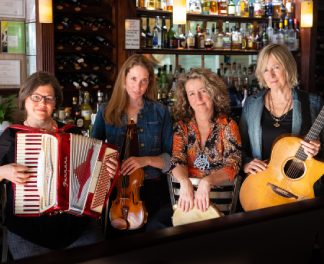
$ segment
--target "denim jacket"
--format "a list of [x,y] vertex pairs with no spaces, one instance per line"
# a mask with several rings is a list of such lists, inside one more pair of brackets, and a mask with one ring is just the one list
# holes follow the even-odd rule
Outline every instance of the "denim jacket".
[[[164,172],[168,171],[170,164],[170,157],[172,146],[172,120],[167,108],[159,103],[144,99],[144,107],[139,111],[137,122],[139,150],[139,156],[155,156],[162,155],[165,165],[162,170],[148,166],[144,168],[145,179],[154,179],[159,177]],[[91,136],[101,140],[105,140],[110,144],[116,145],[120,153],[121,152],[127,129],[127,115],[122,115],[122,125],[119,127],[105,123],[104,117],[105,105],[102,105],[97,113]]]
[[[264,97],[267,91],[268,90],[261,90],[258,94],[248,97],[244,105],[240,121],[240,132],[242,140],[243,152],[243,165],[249,162],[255,158],[262,159],[262,133],[261,120],[264,104]],[[297,88],[293,88],[293,104],[292,127],[292,135],[295,136],[300,135],[301,130],[302,126],[302,110],[301,101],[298,95]],[[322,102],[319,96],[309,95],[309,103],[310,109],[311,123],[313,123],[321,109]],[[321,135],[322,148],[323,150],[323,132]]]

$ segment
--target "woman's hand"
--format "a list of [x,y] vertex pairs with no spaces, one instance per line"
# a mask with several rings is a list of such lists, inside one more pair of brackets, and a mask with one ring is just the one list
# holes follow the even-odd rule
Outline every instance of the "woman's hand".
[[112,158],[108,158],[108,160],[106,164],[108,173],[108,176],[112,179],[113,179],[116,173],[118,166],[118,160],[114,157],[110,157]]
[[259,172],[263,171],[267,168],[267,164],[263,161],[256,159],[255,159],[250,162],[244,165],[244,172],[248,174],[255,174]]
[[180,182],[180,193],[178,201],[178,206],[182,211],[187,212],[191,210],[193,208],[194,204],[194,191],[193,186],[190,180],[188,179],[185,180]]
[[129,175],[136,171],[138,169],[146,166],[148,161],[146,160],[149,158],[145,157],[131,157],[123,161],[121,168],[121,174],[124,175]]
[[321,145],[319,140],[306,142],[306,141],[303,140],[302,139],[301,144],[306,155],[307,153],[309,159],[317,155],[320,149]]
[[203,212],[207,210],[209,206],[210,198],[209,200],[209,195],[211,187],[210,183],[204,178],[202,178],[199,183],[195,196],[194,203],[197,208]]
[[0,167],[0,175],[2,179],[6,179],[16,184],[23,185],[24,185],[30,176],[30,173],[26,172],[28,171],[28,167],[26,166],[13,163],[11,164],[4,165]]

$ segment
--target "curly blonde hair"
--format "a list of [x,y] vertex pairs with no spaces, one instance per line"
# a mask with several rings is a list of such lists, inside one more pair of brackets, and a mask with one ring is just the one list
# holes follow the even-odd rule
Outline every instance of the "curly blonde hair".
[[174,108],[174,116],[176,121],[183,120],[188,121],[194,116],[194,112],[189,103],[186,92],[185,88],[187,81],[194,79],[198,79],[202,80],[209,95],[213,102],[214,111],[213,112],[213,119],[217,118],[221,114],[228,114],[230,109],[230,104],[228,90],[226,85],[222,79],[215,73],[210,70],[203,68],[194,68],[188,73],[180,75],[177,81],[176,96],[176,102]]

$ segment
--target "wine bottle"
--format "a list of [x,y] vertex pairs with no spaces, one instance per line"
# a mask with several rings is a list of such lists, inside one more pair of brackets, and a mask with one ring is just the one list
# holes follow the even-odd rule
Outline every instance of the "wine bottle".
[[82,105],[81,106],[81,115],[84,119],[84,126],[87,130],[88,129],[91,121],[91,117],[92,109],[90,103],[90,93],[87,91],[85,91],[84,94],[84,101]]

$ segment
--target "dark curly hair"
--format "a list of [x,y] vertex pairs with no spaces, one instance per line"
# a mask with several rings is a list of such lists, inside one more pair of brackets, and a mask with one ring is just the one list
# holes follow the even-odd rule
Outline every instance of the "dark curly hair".
[[174,116],[176,121],[182,120],[184,121],[188,121],[194,116],[194,112],[189,103],[186,92],[185,86],[188,80],[194,79],[198,79],[202,80],[213,102],[214,112],[213,119],[217,118],[221,114],[228,114],[230,110],[230,104],[228,90],[226,85],[222,79],[215,73],[210,70],[203,68],[195,68],[190,70],[188,73],[180,75],[177,81],[176,96],[176,102],[174,106]]

